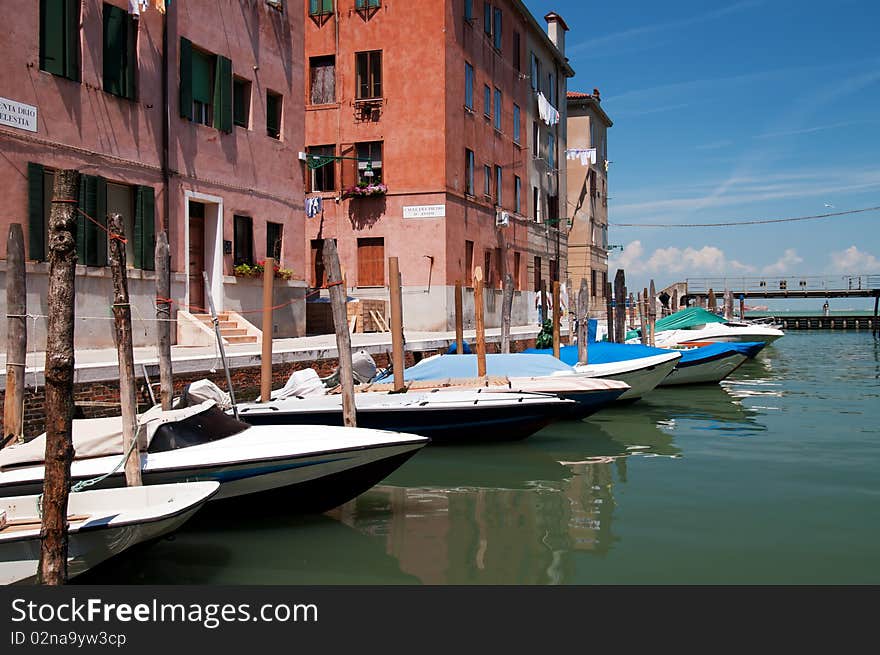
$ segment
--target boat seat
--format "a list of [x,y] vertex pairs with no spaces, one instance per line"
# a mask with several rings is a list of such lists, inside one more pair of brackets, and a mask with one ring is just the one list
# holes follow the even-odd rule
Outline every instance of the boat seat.
[[[41,518],[24,518],[22,519],[12,519],[7,521],[6,525],[0,528],[0,533],[4,534],[31,530],[41,525]],[[92,515],[84,514],[78,515],[68,515],[68,524],[84,522],[90,519]]]

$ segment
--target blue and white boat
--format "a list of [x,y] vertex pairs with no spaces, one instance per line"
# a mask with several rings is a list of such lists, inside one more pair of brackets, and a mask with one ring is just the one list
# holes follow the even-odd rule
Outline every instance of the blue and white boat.
[[717,383],[724,379],[739,367],[749,358],[753,357],[766,345],[762,342],[718,342],[688,349],[680,350],[682,356],[671,373],[663,380],[659,386],[669,386],[691,384]]

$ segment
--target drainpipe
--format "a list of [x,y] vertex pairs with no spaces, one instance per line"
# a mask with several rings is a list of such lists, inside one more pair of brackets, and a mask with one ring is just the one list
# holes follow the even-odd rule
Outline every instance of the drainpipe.
[[168,47],[169,42],[168,35],[171,18],[171,12],[176,12],[178,3],[167,3],[166,11],[163,28],[162,43],[162,106],[165,113],[162,128],[162,174],[164,191],[163,212],[163,229],[168,236],[170,221],[170,167],[169,162],[171,113],[169,103]]

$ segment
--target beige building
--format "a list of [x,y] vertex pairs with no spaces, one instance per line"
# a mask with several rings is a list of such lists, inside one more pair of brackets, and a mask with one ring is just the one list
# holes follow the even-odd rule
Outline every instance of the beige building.
[[608,280],[608,244],[607,233],[608,219],[607,186],[607,129],[614,125],[601,107],[599,90],[595,88],[592,94],[573,92],[567,92],[567,134],[566,167],[568,212],[571,217],[571,227],[568,237],[568,274],[576,290],[582,277],[588,281],[591,297],[591,312],[604,310],[606,284]]

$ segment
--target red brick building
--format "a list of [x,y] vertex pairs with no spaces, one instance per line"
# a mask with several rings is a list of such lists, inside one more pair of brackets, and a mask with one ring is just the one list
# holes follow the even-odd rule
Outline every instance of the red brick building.
[[[545,16],[552,39],[519,0],[424,0],[415,4],[388,0],[311,0],[304,2],[305,78],[306,197],[321,199],[321,209],[306,221],[304,251],[311,286],[322,286],[321,250],[324,239],[336,239],[351,296],[384,298],[388,256],[398,256],[404,288],[404,321],[410,329],[452,329],[454,282],[470,280],[475,267],[481,266],[487,283],[487,325],[498,325],[501,310],[500,293],[503,274],[512,273],[515,282],[514,325],[535,321],[534,290],[565,271],[567,223],[565,177],[560,171],[565,155],[566,80],[574,74],[564,58],[565,22],[555,14]],[[465,315],[473,315],[473,293],[465,293]]]

